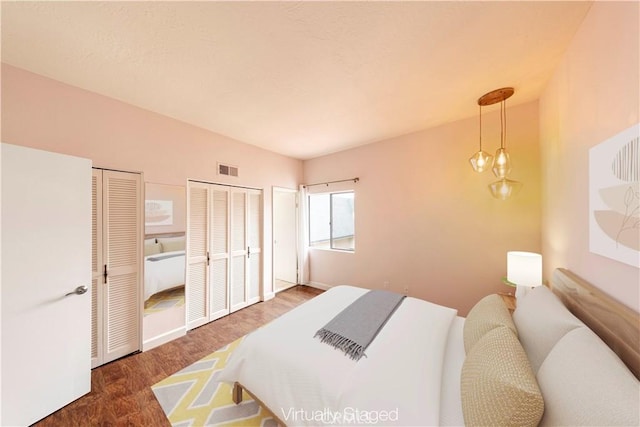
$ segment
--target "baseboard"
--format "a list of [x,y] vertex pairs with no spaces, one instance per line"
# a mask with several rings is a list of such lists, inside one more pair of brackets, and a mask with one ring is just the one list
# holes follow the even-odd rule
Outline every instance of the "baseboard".
[[152,338],[143,342],[142,351],[147,351],[166,343],[186,335],[186,326],[181,327],[173,330]]
[[318,289],[327,291],[325,290],[327,290],[333,287],[329,285],[323,283],[310,281],[305,285]]
[[263,295],[262,301],[267,301],[273,299],[275,297],[275,293],[274,292],[270,292]]

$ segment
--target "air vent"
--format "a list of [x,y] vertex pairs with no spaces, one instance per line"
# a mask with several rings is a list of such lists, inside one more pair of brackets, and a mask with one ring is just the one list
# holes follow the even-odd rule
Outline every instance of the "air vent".
[[218,174],[220,175],[224,175],[229,176],[238,177],[238,167],[236,166],[227,165],[219,163],[218,164]]

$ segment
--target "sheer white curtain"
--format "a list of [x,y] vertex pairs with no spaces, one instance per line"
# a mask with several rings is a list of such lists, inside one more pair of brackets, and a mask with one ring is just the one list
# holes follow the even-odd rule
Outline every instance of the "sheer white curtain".
[[306,188],[301,184],[298,194],[299,201],[298,204],[299,207],[298,212],[299,216],[298,221],[299,226],[298,235],[298,284],[309,284],[309,244],[308,240],[309,236],[308,227],[308,194]]

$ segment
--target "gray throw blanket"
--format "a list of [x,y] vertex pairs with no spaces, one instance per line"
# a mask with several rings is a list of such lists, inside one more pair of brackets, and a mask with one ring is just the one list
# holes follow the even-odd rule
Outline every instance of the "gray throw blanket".
[[364,352],[406,296],[396,293],[379,290],[372,290],[361,296],[339,313],[321,329],[317,331],[314,337],[319,337],[321,341],[341,350],[352,359],[357,360],[364,356]]

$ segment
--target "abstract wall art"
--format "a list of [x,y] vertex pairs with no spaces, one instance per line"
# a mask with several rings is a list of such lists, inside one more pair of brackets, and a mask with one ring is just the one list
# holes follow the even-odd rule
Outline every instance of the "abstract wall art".
[[589,154],[589,219],[590,225],[589,244],[591,252],[640,268],[640,124],[636,124],[590,149]]

